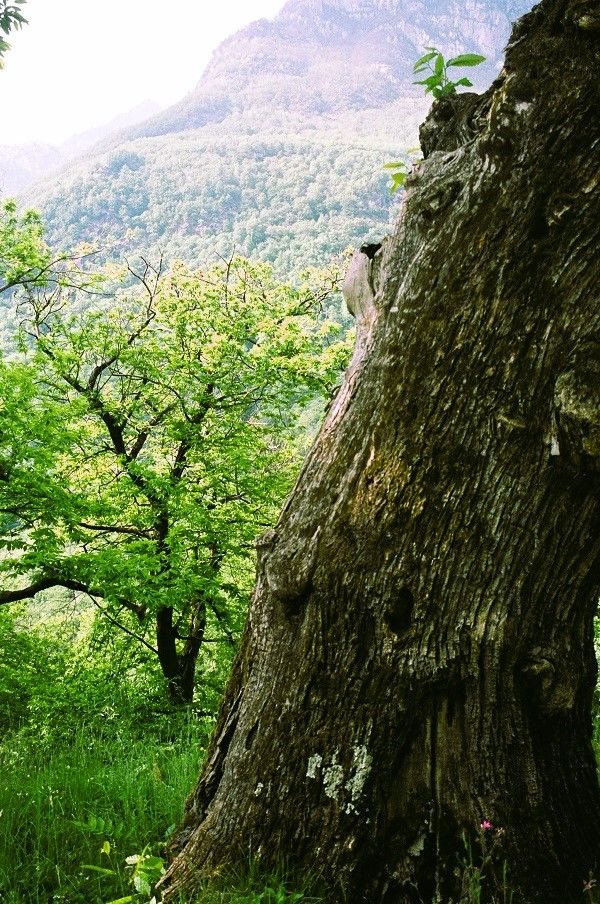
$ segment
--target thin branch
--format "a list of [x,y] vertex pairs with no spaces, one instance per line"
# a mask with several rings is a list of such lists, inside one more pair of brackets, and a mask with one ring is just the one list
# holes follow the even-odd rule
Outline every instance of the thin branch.
[[91,524],[84,522],[78,522],[76,526],[92,531],[116,533],[134,536],[144,539],[151,539],[150,532],[116,525]]
[[127,635],[135,639],[156,655],[158,655],[158,650],[150,644],[142,637],[136,634],[119,622],[106,611],[97,601],[92,594],[88,592],[87,595],[91,601],[101,613],[109,622],[117,627]]

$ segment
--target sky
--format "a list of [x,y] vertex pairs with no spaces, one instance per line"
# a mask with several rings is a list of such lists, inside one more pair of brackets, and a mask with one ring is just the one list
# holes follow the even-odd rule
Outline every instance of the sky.
[[6,54],[4,70],[0,71],[0,144],[15,144],[32,141],[58,143],[73,135],[106,122],[147,99],[156,101],[164,107],[178,100],[195,86],[215,47],[225,38],[250,22],[262,17],[273,18],[284,5],[284,0],[175,0],[168,3],[160,0],[29,0],[22,9],[29,21],[22,31],[10,34],[11,50]]

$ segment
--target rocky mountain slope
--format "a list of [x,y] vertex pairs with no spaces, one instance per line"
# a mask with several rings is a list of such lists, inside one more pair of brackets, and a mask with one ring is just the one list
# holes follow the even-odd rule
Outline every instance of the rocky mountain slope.
[[499,70],[510,21],[532,6],[529,0],[438,0],[434,5],[420,0],[289,0],[274,21],[260,20],[239,31],[219,47],[194,90],[178,104],[113,138],[32,191],[26,201],[40,207],[49,224],[51,240],[70,243],[85,240],[132,249],[160,247],[193,263],[237,250],[273,261],[282,271],[323,260],[345,247],[382,234],[395,214],[382,164],[417,143],[417,127],[429,103],[412,83],[412,62],[432,43],[449,55],[468,50],[485,54],[487,63],[471,73],[479,89],[488,85]]

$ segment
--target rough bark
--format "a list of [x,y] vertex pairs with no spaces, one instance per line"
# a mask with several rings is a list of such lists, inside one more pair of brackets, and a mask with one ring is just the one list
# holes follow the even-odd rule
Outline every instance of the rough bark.
[[581,900],[584,879],[599,866],[600,796],[591,741],[591,703],[596,674],[592,632],[600,579],[600,256],[599,12],[597,3],[547,0],[515,26],[503,73],[487,94],[462,101],[453,131],[452,100],[436,105],[423,135],[427,157],[412,174],[397,231],[374,256],[357,255],[345,289],[359,323],[359,339],[349,372],[274,531],[260,541],[257,588],[202,779],[190,798],[175,860],[163,884],[167,901],[193,889],[200,877],[255,857],[267,867],[282,857],[309,875],[320,874],[331,889],[328,899],[375,904],[467,900],[458,875],[463,833],[473,839],[483,818],[506,831],[497,837],[497,874],[506,860],[515,904],[567,904]]

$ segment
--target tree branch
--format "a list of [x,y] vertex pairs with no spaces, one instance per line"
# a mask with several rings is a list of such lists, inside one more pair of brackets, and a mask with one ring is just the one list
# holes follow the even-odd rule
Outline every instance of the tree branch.
[[129,636],[135,639],[144,646],[156,655],[158,655],[158,650],[149,643],[142,637],[136,634],[114,618],[98,602],[91,593],[88,592],[87,595],[93,604],[108,621]]
[[[0,590],[0,605],[8,604],[33,598],[39,592],[56,587],[61,587],[90,595],[104,597],[103,593],[97,589],[90,587],[83,582],[69,579],[63,579],[51,576],[46,576],[35,581],[26,587],[12,591]],[[144,619],[147,611],[145,606],[137,604],[119,597],[117,602],[130,611],[135,613],[140,621]]]
[[115,525],[97,525],[84,522],[78,522],[76,526],[92,531],[115,533],[130,535],[149,540],[152,538],[149,532],[127,527]]

